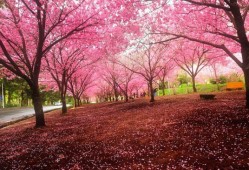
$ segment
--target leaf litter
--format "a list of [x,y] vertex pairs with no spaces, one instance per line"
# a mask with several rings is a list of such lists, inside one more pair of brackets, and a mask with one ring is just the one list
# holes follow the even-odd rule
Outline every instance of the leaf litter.
[[75,109],[71,109],[66,116],[62,116],[59,111],[54,111],[46,114],[46,127],[38,129],[33,128],[34,124],[34,118],[28,119],[7,127],[0,129],[0,169],[119,169],[235,169],[249,169],[249,110],[244,107],[245,99],[243,91],[216,93],[217,99],[208,101],[199,99],[198,94],[178,96],[168,96],[159,98],[155,103],[150,103],[144,99],[139,99],[134,102],[124,103],[105,103],[94,105],[87,105],[81,108]]

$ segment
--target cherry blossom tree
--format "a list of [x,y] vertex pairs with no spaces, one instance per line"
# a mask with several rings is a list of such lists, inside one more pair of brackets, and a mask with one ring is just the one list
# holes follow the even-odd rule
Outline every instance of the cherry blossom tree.
[[74,100],[74,107],[79,107],[81,103],[81,99],[86,91],[94,85],[94,68],[87,67],[79,70],[69,78],[68,83],[68,90],[72,93]]
[[215,83],[217,86],[217,90],[220,91],[220,85],[219,87],[220,79],[220,77],[219,79],[221,73],[220,72],[220,71],[222,68],[223,67],[226,65],[227,65],[228,61],[226,60],[212,60],[208,65],[213,73],[214,75]]
[[123,66],[137,74],[141,76],[147,81],[150,94],[150,102],[154,102],[155,101],[154,94],[154,89],[155,91],[153,84],[156,78],[160,72],[162,68],[161,66],[160,68],[160,63],[162,62],[164,53],[165,53],[165,46],[161,45],[156,45],[150,44],[148,45],[143,45],[143,51],[140,50],[134,53],[126,58],[127,61],[122,61],[120,62]]
[[59,43],[53,47],[49,53],[48,52],[45,58],[46,60],[46,67],[49,75],[50,72],[52,78],[56,83],[58,87],[61,96],[62,108],[62,114],[63,114],[67,113],[66,98],[66,96],[68,88],[68,83],[72,76],[79,70],[87,65],[88,65],[96,61],[92,61],[93,57],[92,57],[90,62],[84,54],[84,50],[78,45],[76,45],[76,42],[69,41],[65,41]]
[[116,71],[120,71],[118,69],[118,64],[117,64],[111,60],[107,59],[108,60],[103,60],[102,67],[100,67],[101,71],[100,69],[101,74],[100,74],[103,80],[112,87],[112,90],[114,95],[115,101],[118,101],[119,93],[120,95],[120,90],[118,84],[118,80],[120,77],[118,72]]
[[112,92],[112,88],[108,83],[104,82],[100,84],[98,84],[98,89],[95,94],[97,97],[97,102],[106,102],[109,101],[107,100],[112,101],[112,96],[113,96]]
[[162,65],[159,66],[161,67],[160,70],[161,70],[159,74],[158,73],[158,78],[160,82],[159,85],[161,84],[163,96],[165,95],[165,88],[166,88],[165,84],[167,76],[169,76],[169,75],[175,67],[175,61],[174,63],[172,57],[170,57],[166,55],[166,57],[165,55],[161,63]]
[[207,52],[211,51],[203,45],[189,42],[179,43],[174,55],[173,59],[179,67],[187,73],[191,78],[192,82],[193,92],[197,92],[196,85],[196,77],[200,71],[210,63],[211,59],[209,56],[210,54]]
[[118,86],[120,90],[123,94],[125,98],[125,102],[128,102],[129,98],[128,91],[129,93],[129,87],[134,75],[134,72],[130,70],[125,67],[122,67],[120,64],[119,66],[123,68],[120,68],[120,74],[119,72],[120,80],[119,78],[117,82],[117,86]]

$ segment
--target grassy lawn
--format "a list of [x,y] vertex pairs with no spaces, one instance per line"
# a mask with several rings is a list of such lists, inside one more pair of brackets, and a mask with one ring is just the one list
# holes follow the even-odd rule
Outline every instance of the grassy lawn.
[[[193,93],[192,85],[183,84],[178,87],[176,88],[165,89],[165,94],[167,95],[182,94],[186,94]],[[197,84],[196,87],[197,88],[197,92],[201,93],[205,93],[216,92],[218,91],[217,86],[216,84]],[[219,88],[224,90],[226,86],[226,84],[219,84]],[[159,96],[162,96],[163,95],[162,90],[159,90]]]
[[138,99],[133,102],[125,103],[120,102],[116,103],[106,103],[86,106],[79,108],[70,110],[66,116],[61,116],[59,111],[54,111],[46,114],[47,127],[39,129],[33,128],[34,124],[34,118],[22,121],[10,126],[0,129],[0,165],[1,169],[94,169],[219,169],[249,169],[249,111],[243,107],[245,100],[244,91],[236,91],[234,92],[227,92],[217,93],[215,100],[201,100],[197,94],[157,97],[156,103],[150,103],[144,99]]

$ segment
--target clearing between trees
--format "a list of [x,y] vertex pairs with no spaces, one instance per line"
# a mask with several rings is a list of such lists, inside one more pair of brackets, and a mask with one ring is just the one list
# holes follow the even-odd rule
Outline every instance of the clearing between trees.
[[155,103],[150,103],[145,99],[139,99],[129,103],[120,102],[86,105],[80,108],[69,110],[68,115],[61,115],[61,111],[54,111],[46,114],[47,127],[42,128],[34,128],[35,118],[28,119],[7,127],[0,129],[0,169],[113,169],[188,169],[192,168],[215,169],[219,168],[226,169],[249,169],[249,110],[245,108],[245,91],[236,91],[234,92],[228,92],[216,93],[216,100],[201,100],[198,94],[159,97]]

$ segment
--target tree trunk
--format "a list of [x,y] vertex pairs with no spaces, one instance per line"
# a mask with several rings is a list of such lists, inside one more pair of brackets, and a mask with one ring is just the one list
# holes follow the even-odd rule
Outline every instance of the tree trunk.
[[78,96],[77,101],[77,107],[81,106],[80,105],[80,98]]
[[62,114],[66,114],[67,113],[67,109],[66,102],[64,99],[62,102]]
[[128,95],[126,91],[125,96],[125,102],[128,102],[129,98],[128,100]]
[[244,69],[243,72],[244,72],[245,82],[246,96],[246,108],[249,108],[249,70]]
[[148,96],[151,96],[151,90],[150,83],[147,84],[148,88],[147,86],[148,90]]
[[3,85],[2,83],[3,87],[2,86],[3,90],[3,95],[2,93],[3,97],[2,95],[3,99],[2,97],[4,107],[6,104],[6,98],[5,100],[6,96],[6,88],[4,84],[5,84],[5,79],[3,79]]
[[162,85],[162,93],[164,97],[165,95],[165,83],[163,78]]
[[117,103],[118,99],[118,93],[116,89],[115,90],[114,94],[115,96],[115,100]]
[[195,76],[191,76],[192,78],[192,80],[193,92],[197,92],[195,81]]
[[219,83],[220,82],[216,81],[217,90],[220,91]]
[[36,123],[36,127],[41,127],[45,126],[45,122],[43,108],[41,99],[39,89],[39,87],[34,87],[30,88],[32,89],[32,99],[34,107],[35,113]]
[[150,102],[154,102],[155,101],[154,96],[153,82],[151,80],[149,83],[150,95],[151,99],[150,97]]
[[74,108],[78,107],[77,106],[77,100],[75,96],[73,97],[74,99]]
[[249,43],[247,35],[247,33],[245,25],[245,20],[244,22],[240,12],[240,8],[237,1],[233,1],[233,5],[230,5],[231,13],[233,14],[236,27],[237,33],[241,47],[241,51],[243,62],[243,70],[245,79],[246,97],[246,108],[249,108],[249,71],[248,67],[249,63]]
[[67,109],[66,102],[65,95],[61,94],[62,110],[62,114],[66,114],[67,113]]

